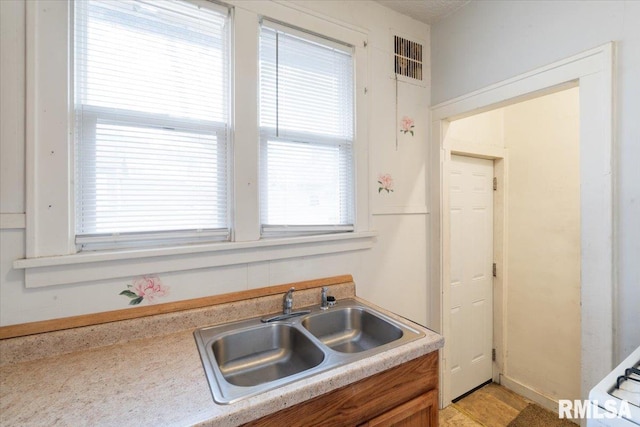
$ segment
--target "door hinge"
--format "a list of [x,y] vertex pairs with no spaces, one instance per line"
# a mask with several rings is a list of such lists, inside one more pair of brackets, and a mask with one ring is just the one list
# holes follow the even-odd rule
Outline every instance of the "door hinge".
[[492,350],[492,361],[496,361],[496,350],[494,347]]
[[497,267],[496,263],[493,263],[492,268],[492,273],[493,277],[497,277]]
[[497,177],[493,177],[493,190],[496,191],[497,189]]

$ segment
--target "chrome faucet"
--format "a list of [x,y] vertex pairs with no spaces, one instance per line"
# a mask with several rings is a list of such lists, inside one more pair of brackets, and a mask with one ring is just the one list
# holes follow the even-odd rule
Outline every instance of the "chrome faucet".
[[283,314],[291,314],[291,312],[293,305],[293,293],[295,289],[294,287],[291,287],[284,297],[283,308]]
[[283,299],[283,313],[278,315],[261,319],[262,323],[266,323],[278,321],[285,321],[298,316],[309,314],[311,310],[306,310],[292,311],[293,303],[293,293],[295,289],[294,286],[288,290]]
[[328,289],[327,287],[323,287],[321,291],[321,310],[326,310],[330,307],[329,306],[327,298],[327,293]]

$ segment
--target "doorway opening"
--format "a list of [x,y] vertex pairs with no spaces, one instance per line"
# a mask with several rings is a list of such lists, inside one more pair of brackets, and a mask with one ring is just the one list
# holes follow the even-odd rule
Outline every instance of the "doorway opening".
[[[449,204],[450,208],[451,272],[451,327],[450,348],[451,392],[453,399],[491,378],[554,410],[558,399],[580,399],[580,205],[579,89],[575,87],[451,122],[444,140],[451,149]],[[471,163],[485,165],[484,170],[492,175],[484,183],[479,179],[486,174],[473,170],[468,196],[462,191],[460,170]],[[494,205],[495,216],[481,221],[482,216],[491,212],[486,204]],[[495,175],[493,162],[500,162],[500,170]],[[487,159],[481,157],[492,149],[495,153]],[[483,191],[492,184],[491,177],[495,178],[491,192]]]
[[[451,243],[451,210],[449,192],[452,155],[463,155],[493,160],[495,174],[498,179],[495,208],[496,218],[500,217],[501,202],[499,181],[509,170],[509,159],[504,148],[488,145],[479,151],[468,143],[459,143],[454,147],[447,138],[451,123],[457,120],[573,88],[579,92],[579,212],[580,219],[579,272],[579,322],[578,343],[566,344],[574,350],[578,347],[579,398],[586,399],[589,391],[612,367],[613,336],[612,331],[613,309],[613,237],[612,172],[613,44],[603,46],[433,107],[432,122],[431,178],[434,190],[431,195],[431,230],[433,239],[431,267],[433,288],[431,296],[441,304],[432,313],[431,325],[445,336],[445,346],[441,354],[441,407],[447,406],[453,397],[451,378]],[[499,301],[493,311],[499,320],[494,323],[494,340],[496,351],[492,374],[494,381],[504,380],[505,346],[505,320],[511,328],[517,324],[504,315],[504,290],[500,274],[500,257],[505,255],[493,250],[498,270],[494,284],[494,301]],[[554,404],[553,397],[514,381],[510,386],[517,392],[547,406]],[[505,242],[507,238],[502,229],[496,225],[495,240]],[[556,292],[556,287],[539,293],[547,296]],[[565,351],[546,346],[545,351]],[[558,321],[554,327],[563,328],[563,321]],[[534,396],[526,395],[530,390]]]

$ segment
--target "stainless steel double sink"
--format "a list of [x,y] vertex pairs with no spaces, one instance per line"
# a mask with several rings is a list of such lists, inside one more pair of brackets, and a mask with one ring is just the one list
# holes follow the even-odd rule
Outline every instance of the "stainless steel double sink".
[[309,314],[263,324],[258,318],[198,329],[194,333],[202,361],[214,399],[217,403],[228,404],[340,366],[366,358],[425,336],[423,332],[416,330],[407,323],[396,321],[360,301],[348,299],[340,301],[338,305],[325,311],[315,307],[307,307]]

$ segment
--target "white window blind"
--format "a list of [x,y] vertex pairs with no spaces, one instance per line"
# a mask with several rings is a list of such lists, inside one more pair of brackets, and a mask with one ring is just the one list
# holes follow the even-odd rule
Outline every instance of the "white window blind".
[[260,36],[260,118],[261,148],[260,175],[261,181],[260,196],[262,236],[288,233],[299,234],[343,231],[352,231],[354,227],[354,168],[353,150],[354,128],[354,86],[352,48],[336,42],[263,20]]
[[76,140],[76,243],[88,249],[127,245],[137,245],[167,241],[172,243],[229,238],[228,207],[229,26],[228,9],[212,4],[164,0],[143,1],[121,1],[76,0],[75,6],[74,61]]

